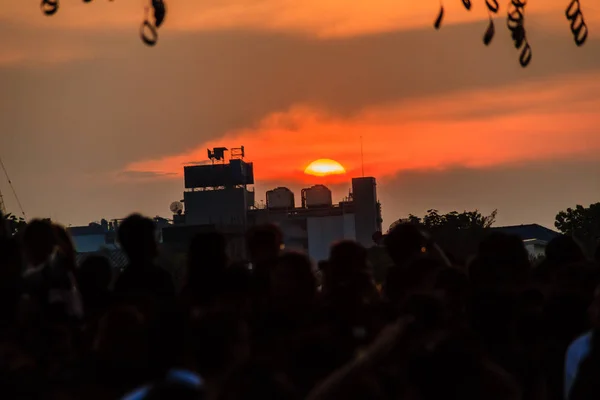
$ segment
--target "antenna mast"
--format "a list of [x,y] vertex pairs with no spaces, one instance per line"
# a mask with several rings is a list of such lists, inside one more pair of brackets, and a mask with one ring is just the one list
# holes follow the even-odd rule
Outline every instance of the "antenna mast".
[[365,175],[364,172],[364,160],[363,145],[362,134],[360,137],[361,156],[361,161],[362,175],[363,179]]
[[6,215],[6,210],[4,202],[3,197],[1,190],[0,191],[0,214],[5,215]]
[[[23,217],[24,218],[26,218],[26,216],[21,203],[18,197],[11,180],[5,167],[3,163],[1,157],[0,159],[0,167],[3,171],[6,178],[12,191],[17,203]],[[0,195],[0,211],[1,209],[4,215],[5,213],[5,207],[4,203],[1,192]]]

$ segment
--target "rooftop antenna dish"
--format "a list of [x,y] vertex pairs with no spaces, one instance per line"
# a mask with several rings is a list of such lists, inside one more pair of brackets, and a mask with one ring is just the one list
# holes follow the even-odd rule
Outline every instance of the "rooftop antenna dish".
[[184,208],[182,203],[178,201],[171,203],[170,208],[170,210],[173,214],[180,215],[182,214]]

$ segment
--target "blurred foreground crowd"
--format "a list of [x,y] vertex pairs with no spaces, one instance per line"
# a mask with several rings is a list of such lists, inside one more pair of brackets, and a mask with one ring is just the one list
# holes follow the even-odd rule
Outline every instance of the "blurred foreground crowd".
[[305,254],[283,251],[282,235],[276,226],[257,226],[247,233],[248,263],[228,260],[226,239],[216,232],[197,235],[190,244],[184,286],[177,291],[170,274],[155,263],[159,251],[152,220],[136,214],[119,225],[118,242],[130,261],[124,271],[115,271],[102,256],[91,256],[77,266],[74,247],[65,229],[48,221],[34,220],[15,236],[0,232],[0,389],[3,399],[165,399],[264,400],[302,399],[510,400],[599,399],[600,391],[600,264],[587,258],[572,237],[560,236],[547,245],[545,261],[533,268],[520,238],[496,232],[484,239],[468,265],[454,265],[423,229],[411,224],[397,225],[384,239],[385,248],[394,263],[380,289],[373,280],[365,248],[349,240],[332,245],[329,259],[315,267]]

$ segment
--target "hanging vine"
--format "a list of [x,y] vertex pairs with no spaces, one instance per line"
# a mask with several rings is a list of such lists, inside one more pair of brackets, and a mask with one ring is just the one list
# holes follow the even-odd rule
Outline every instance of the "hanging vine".
[[[528,66],[532,57],[532,50],[528,41],[524,24],[525,16],[525,7],[528,0],[511,0],[508,6],[507,19],[507,25],[516,48],[520,51],[519,62],[522,67]],[[577,46],[582,46],[585,42],[588,36],[588,29],[584,19],[580,4],[580,0],[571,0],[565,12],[566,17],[570,24],[570,28]],[[484,45],[489,46],[495,34],[495,28],[493,18],[493,14],[498,14],[500,8],[497,0],[485,0],[489,18],[488,26],[484,34],[483,41]],[[444,14],[444,10],[443,3],[440,3],[440,10],[434,24],[436,30],[440,30]],[[472,6],[470,0],[461,0],[464,6],[469,12]]]
[[[519,61],[522,67],[528,66],[532,57],[532,50],[527,38],[524,23],[524,12],[527,0],[510,0],[507,13],[507,25],[516,48],[520,50]],[[140,37],[147,46],[155,46],[158,40],[158,30],[165,20],[166,14],[166,5],[164,0],[150,0],[150,5],[145,8],[144,19],[140,28]],[[586,42],[588,35],[588,28],[584,19],[579,0],[571,0],[565,12],[576,45],[581,46]],[[489,46],[495,35],[495,29],[493,15],[497,15],[500,8],[497,0],[485,0],[489,19],[489,23],[483,37],[484,45]],[[48,16],[54,15],[59,9],[59,0],[41,0],[41,11]],[[442,0],[440,0],[440,10],[434,22],[434,29],[439,30],[442,24],[445,12]],[[470,11],[472,7],[472,0],[461,0],[466,10]],[[94,0],[83,0],[84,3],[90,3]]]
[[526,0],[512,0],[508,7],[507,26],[511,32],[511,36],[514,43],[515,48],[521,50],[519,61],[521,66],[525,67],[529,65],[532,57],[532,51],[526,36],[526,31],[524,25],[524,11],[526,3]]

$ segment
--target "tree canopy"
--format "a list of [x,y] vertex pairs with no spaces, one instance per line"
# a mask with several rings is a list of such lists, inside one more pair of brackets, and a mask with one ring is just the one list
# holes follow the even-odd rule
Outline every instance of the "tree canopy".
[[440,214],[438,210],[434,209],[430,209],[424,217],[419,217],[411,214],[406,218],[401,218],[390,225],[390,230],[399,223],[411,223],[421,225],[429,230],[448,229],[453,229],[460,230],[477,228],[482,229],[491,227],[495,223],[497,212],[495,209],[490,215],[485,216],[479,210],[461,212],[453,211],[446,214]]
[[23,217],[18,217],[15,215],[10,213],[5,216],[8,232],[10,235],[14,235],[18,233],[19,231],[23,230],[27,223]]
[[577,239],[584,247],[588,254],[592,254],[600,238],[600,202],[586,207],[577,204],[574,208],[568,208],[564,211],[560,211],[556,216],[555,221],[555,227],[561,232],[565,234],[570,235]]
[[476,252],[477,247],[486,234],[488,229],[496,222],[497,209],[488,215],[484,215],[478,210],[458,212],[454,211],[444,214],[435,209],[427,210],[426,216],[420,217],[411,214],[406,218],[402,218],[390,225],[390,230],[395,226],[402,223],[410,223],[419,225],[425,228],[432,236],[437,243],[447,254],[451,258],[460,263],[464,263],[466,259]]

